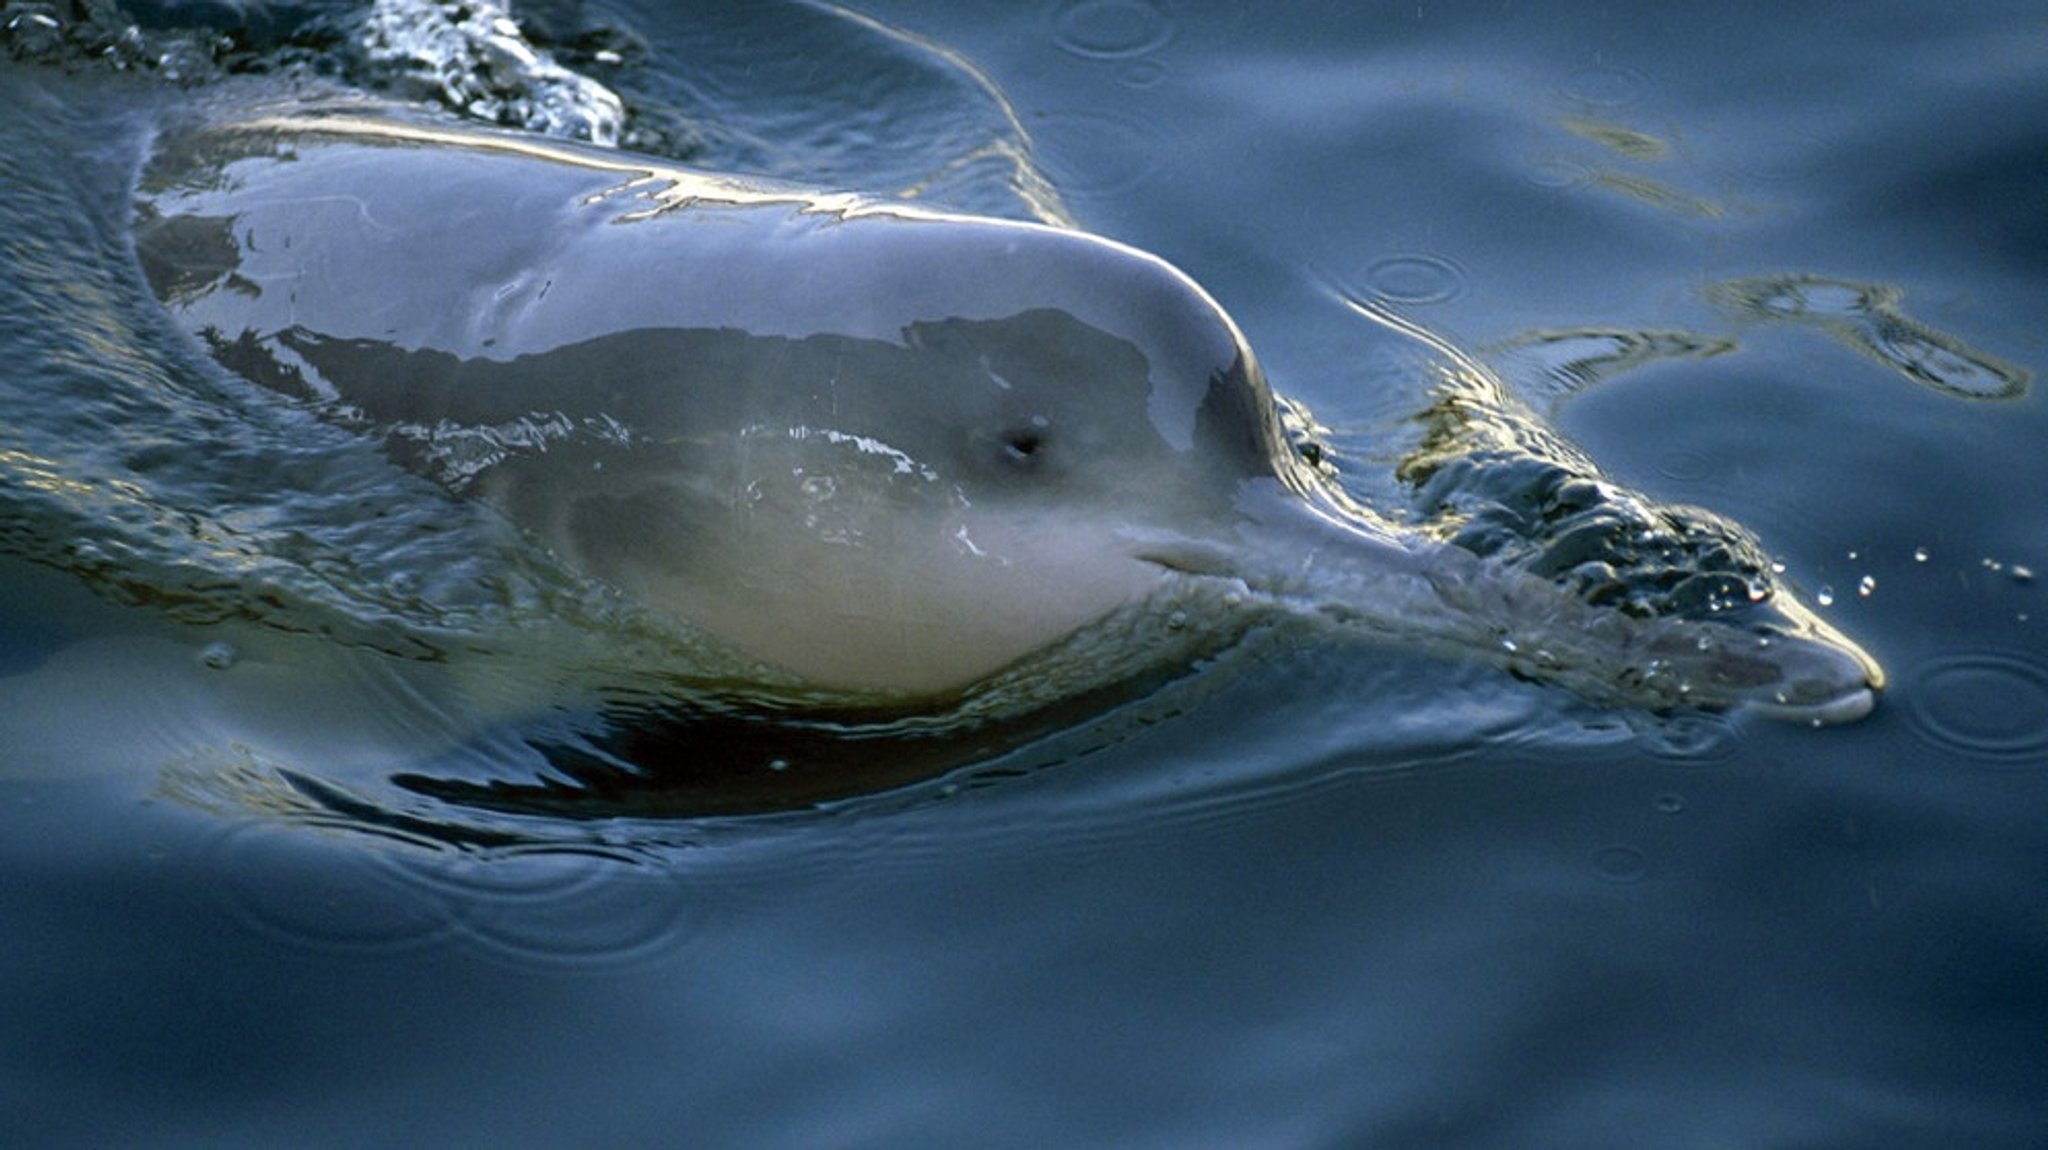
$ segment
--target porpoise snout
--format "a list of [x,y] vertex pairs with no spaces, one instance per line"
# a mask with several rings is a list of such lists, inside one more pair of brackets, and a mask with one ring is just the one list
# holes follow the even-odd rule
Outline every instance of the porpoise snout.
[[1799,636],[1777,642],[1768,662],[1778,671],[1774,681],[1759,685],[1746,699],[1745,704],[1766,717],[1821,726],[1852,722],[1867,716],[1874,708],[1885,678],[1879,665],[1862,650],[1837,635],[1822,637]]

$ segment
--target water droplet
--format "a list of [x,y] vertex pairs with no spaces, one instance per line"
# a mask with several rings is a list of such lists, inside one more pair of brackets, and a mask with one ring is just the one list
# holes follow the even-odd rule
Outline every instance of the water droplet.
[[1824,585],[1817,592],[1815,598],[1818,605],[1824,607],[1832,606],[1835,600],[1835,594],[1831,585]]
[[1155,4],[1145,0],[1069,0],[1054,15],[1054,41],[1063,50],[1082,57],[1096,59],[1125,59],[1153,52],[1169,43],[1176,31],[1174,21]]
[[2032,568],[2022,565],[2014,564],[2009,571],[2009,575],[2014,581],[2022,583],[2031,583],[2035,578],[2035,573]]
[[1684,809],[1685,805],[1683,798],[1679,795],[1672,793],[1667,793],[1658,796],[1655,801],[1656,808],[1660,813],[1669,814],[1681,813]]
[[1923,563],[1927,562],[1929,556],[1926,547],[1916,547],[1913,552],[1913,560],[1918,563]]
[[203,666],[215,670],[225,670],[234,666],[239,661],[239,652],[235,646],[225,641],[217,641],[207,645],[200,654],[200,661]]
[[1866,574],[1859,581],[1857,591],[1859,597],[1867,598],[1873,594],[1877,584],[1874,576]]

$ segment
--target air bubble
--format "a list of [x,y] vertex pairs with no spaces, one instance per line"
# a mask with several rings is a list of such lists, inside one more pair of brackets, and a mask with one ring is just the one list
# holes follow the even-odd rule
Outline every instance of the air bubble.
[[234,666],[239,660],[239,652],[235,646],[225,641],[217,641],[207,645],[201,652],[199,658],[204,667],[214,670],[225,670]]
[[1859,581],[1857,591],[1859,597],[1868,598],[1873,594],[1876,588],[1877,582],[1874,576],[1866,574]]

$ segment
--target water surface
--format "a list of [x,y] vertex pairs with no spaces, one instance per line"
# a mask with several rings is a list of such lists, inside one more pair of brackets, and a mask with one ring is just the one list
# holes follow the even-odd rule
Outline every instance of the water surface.
[[[446,845],[392,819],[366,825],[276,784],[287,766],[362,784],[437,737],[442,663],[411,649],[420,603],[453,604],[445,635],[473,635],[476,615],[568,595],[553,575],[384,548],[385,537],[475,540],[458,504],[401,498],[379,456],[305,418],[189,398],[228,381],[195,374],[132,281],[74,273],[118,266],[132,138],[103,128],[157,97],[92,74],[11,132],[4,313],[11,519],[0,530],[0,667],[11,690],[0,825],[0,1114],[44,1145],[353,1144],[380,1137],[458,1144],[1341,1146],[2036,1145],[2047,1135],[2048,643],[2036,572],[2048,571],[2042,401],[2048,26],[2025,4],[1619,15],[1603,6],[1206,6],[1082,0],[1054,5],[872,3],[860,21],[797,5],[698,14],[652,3],[598,9],[646,38],[636,92],[703,119],[703,157],[797,179],[944,198],[1019,215],[1053,201],[1081,225],[1163,254],[1198,277],[1238,318],[1280,390],[1307,402],[1367,483],[1388,484],[1425,386],[1415,353],[1345,302],[1384,302],[1482,356],[1623,482],[1742,520],[1889,670],[1893,685],[1871,719],[1822,732],[1732,716],[1607,712],[1489,671],[1306,638],[1265,642],[1135,722],[1078,731],[969,779],[843,809],[758,820],[618,820],[553,840]],[[223,603],[178,557],[194,537],[241,546],[246,569],[325,609],[297,632]],[[155,521],[147,482],[213,485],[209,526]],[[432,574],[426,585],[321,564],[338,537]],[[203,445],[291,442],[301,475],[265,475],[276,454]],[[324,687],[265,696],[264,667],[289,667]],[[1027,149],[1057,197],[1034,199],[1007,147]],[[280,505],[277,493],[316,489],[362,497]],[[136,489],[64,481],[126,469]]]

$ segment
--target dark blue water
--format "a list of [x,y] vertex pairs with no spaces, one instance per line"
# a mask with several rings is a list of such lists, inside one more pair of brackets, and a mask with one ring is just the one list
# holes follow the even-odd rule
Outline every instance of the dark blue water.
[[[12,1144],[918,1146],[2036,1146],[2048,1141],[2048,574],[2048,416],[2038,386],[2048,355],[2048,22],[2025,4],[1642,12],[1600,5],[1200,6],[1089,0],[1055,5],[871,4],[884,29],[796,6],[690,18],[652,2],[615,11],[649,40],[649,91],[726,124],[708,154],[801,178],[899,191],[985,140],[1026,140],[1074,219],[1188,268],[1239,318],[1279,390],[1308,402],[1340,445],[1386,469],[1423,392],[1412,358],[1344,297],[1392,304],[1495,366],[1623,483],[1742,520],[1892,677],[1879,711],[1858,725],[1817,731],[1733,716],[1608,714],[1496,673],[1308,639],[1263,644],[1110,739],[1074,734],[1046,766],[962,789],[790,818],[616,825],[556,843],[448,848],[393,822],[311,816],[280,770],[358,783],[434,738],[434,679],[393,680],[319,631],[259,637],[138,539],[296,540],[262,475],[216,447],[217,529],[161,524],[108,474],[168,475],[179,462],[137,463],[135,428],[154,428],[168,460],[226,434],[166,395],[163,333],[117,281],[79,273],[119,247],[122,151],[65,129],[146,100],[101,76],[10,141],[15,189],[49,187],[37,228],[13,227],[7,251],[8,514],[0,584],[0,1115]],[[19,398],[92,368],[129,385],[121,434],[59,436],[70,407]],[[220,703],[203,652],[216,632],[274,683]],[[383,634],[341,574],[328,600],[361,652]],[[303,464],[340,483],[370,467],[337,440]],[[1005,208],[976,170],[949,177],[974,207]]]

